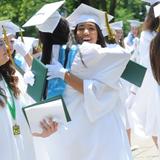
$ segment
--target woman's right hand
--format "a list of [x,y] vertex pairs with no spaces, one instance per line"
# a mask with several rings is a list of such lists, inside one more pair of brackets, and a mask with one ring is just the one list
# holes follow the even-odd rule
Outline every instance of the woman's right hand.
[[42,132],[40,133],[36,132],[31,134],[33,135],[33,136],[45,138],[51,135],[57,131],[58,129],[58,123],[52,120],[52,118],[49,118],[49,119],[47,122],[44,118],[44,120],[40,122],[42,128]]
[[14,50],[17,50],[15,51],[24,57],[28,54],[29,51],[27,51],[26,47],[23,42],[19,41],[21,40],[15,39],[13,38],[12,40],[14,41],[13,46]]

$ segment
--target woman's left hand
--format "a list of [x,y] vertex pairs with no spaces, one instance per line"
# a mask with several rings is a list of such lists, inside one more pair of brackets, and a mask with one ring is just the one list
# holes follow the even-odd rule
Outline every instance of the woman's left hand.
[[60,79],[64,80],[65,74],[65,73],[69,71],[63,67],[61,63],[56,60],[53,60],[53,64],[50,65],[46,65],[47,69],[48,69],[47,76],[48,76],[47,80],[49,80],[53,78],[62,78]]
[[58,123],[54,121],[53,122],[51,118],[50,117],[48,121],[47,122],[44,118],[44,120],[40,122],[42,128],[42,132],[41,133],[37,133],[36,131],[36,133],[32,133],[33,136],[42,137],[44,138],[49,136],[54,133],[58,130]]

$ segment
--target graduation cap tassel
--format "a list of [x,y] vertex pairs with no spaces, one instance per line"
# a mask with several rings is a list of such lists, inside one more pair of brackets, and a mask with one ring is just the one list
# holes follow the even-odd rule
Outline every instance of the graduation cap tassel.
[[159,24],[156,30],[156,31],[160,33],[160,18],[159,20]]
[[115,35],[113,33],[112,29],[110,27],[108,18],[107,11],[105,14],[106,24],[108,35],[108,40],[111,41],[115,41]]
[[7,52],[12,63],[14,66],[14,60],[13,62],[12,54],[10,48],[9,41],[7,35],[7,33],[4,27],[5,26],[2,26],[4,37],[5,44],[6,46]]

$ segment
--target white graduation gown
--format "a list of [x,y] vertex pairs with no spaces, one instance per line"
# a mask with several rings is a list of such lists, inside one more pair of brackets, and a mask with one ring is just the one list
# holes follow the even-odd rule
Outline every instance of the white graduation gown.
[[124,38],[124,47],[127,53],[133,54],[132,55],[132,59],[135,60],[136,59],[137,60],[139,55],[138,55],[137,51],[139,44],[139,37],[132,37],[132,41],[133,41],[131,44],[130,40],[131,32],[129,32],[127,36],[127,37]]
[[[66,124],[67,130],[62,128],[50,137],[48,141],[48,150],[52,160],[120,160],[131,160],[131,154],[127,136],[120,114],[122,111],[122,105],[119,96],[119,86],[117,82],[125,67],[129,59],[129,54],[122,54],[122,56],[119,60],[115,58],[115,54],[119,55],[123,52],[119,49],[111,48],[112,49],[106,48],[101,50],[100,47],[93,44],[86,45],[82,45],[80,48],[83,56],[82,56],[87,68],[81,62],[78,52],[72,65],[71,72],[79,77],[84,80],[84,94],[80,93],[68,85],[65,91],[64,95],[64,99],[72,120],[72,121]],[[106,55],[115,53],[113,56],[116,60],[116,62],[109,64],[112,60],[108,60]]]
[[[44,138],[33,136],[32,137],[33,142],[32,142],[34,145],[34,149],[36,157],[36,160],[49,160],[49,156],[44,144],[46,143],[46,139],[48,138]],[[16,77],[17,75],[19,79],[19,83],[18,85],[21,90],[21,99],[24,103],[22,107],[25,107],[32,104],[36,103],[36,102],[32,97],[28,95],[26,91],[27,89],[27,85],[24,81],[23,77],[17,70],[16,75]]]
[[[148,68],[149,65],[149,69],[148,69],[146,74],[147,76],[150,75],[152,76],[151,69],[150,70],[149,53],[150,43],[153,38],[154,37],[156,33],[154,32],[148,31],[150,30],[146,30],[141,32],[140,39],[138,47],[138,53],[139,53],[137,58],[139,63],[144,66]],[[136,104],[138,100],[142,101],[138,98],[139,99],[134,99],[139,96],[141,97],[143,101],[144,99],[143,94],[146,95],[146,87],[148,88],[148,87],[143,85],[145,84],[143,83],[141,87],[140,88],[133,85],[130,85],[129,90],[130,90],[130,96],[126,100],[127,104],[127,108],[128,124],[128,128],[130,128],[134,129],[136,125],[137,127],[138,125],[136,121],[135,123],[135,117],[134,120],[133,120],[131,108],[135,101],[136,101]],[[137,96],[133,95],[131,92],[134,92],[136,95],[136,93],[139,89],[141,93],[137,93]],[[141,109],[143,108],[139,103],[138,107],[142,108]],[[145,75],[144,81],[146,84],[146,77]],[[142,94],[141,96],[139,95]],[[152,79],[151,81],[153,81]],[[144,107],[145,109],[145,106]]]
[[143,65],[148,68],[147,69],[142,85],[137,91],[135,100],[129,112],[131,113],[132,117],[132,128],[137,135],[142,136],[146,136],[144,135],[151,136],[156,136],[160,137],[158,129],[159,129],[160,123],[159,112],[160,114],[159,108],[160,100],[158,88],[158,85],[153,76],[150,63],[149,54],[150,43],[154,36],[155,36],[155,32],[145,31],[144,30],[141,34],[140,43],[141,63]]
[[150,65],[148,61],[149,61],[149,53],[151,40],[155,37],[156,33],[157,32],[152,31],[154,32],[152,32],[148,30],[144,30],[146,31],[142,31],[140,37],[139,49],[140,63],[141,64],[146,67],[148,67],[148,65]]
[[[15,99],[16,109],[16,121],[19,126],[20,126],[21,134],[17,136],[14,136],[12,132],[13,121],[8,107],[7,104],[4,108],[0,107],[0,147],[0,159],[5,160],[35,160],[35,156],[34,149],[32,141],[32,137],[30,133],[29,128],[22,112],[22,106],[24,106],[19,97],[19,99]],[[5,89],[6,92],[8,97],[10,97],[10,95],[6,89],[5,83],[4,83],[2,79],[0,82],[0,86]]]

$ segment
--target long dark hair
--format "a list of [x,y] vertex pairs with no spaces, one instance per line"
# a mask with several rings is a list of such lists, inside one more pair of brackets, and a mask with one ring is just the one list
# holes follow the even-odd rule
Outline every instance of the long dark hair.
[[4,107],[7,99],[4,89],[3,90],[0,86],[0,106]]
[[[20,94],[20,89],[18,87],[18,80],[19,80],[17,76],[15,74],[16,70],[15,70],[14,66],[13,66],[11,61],[8,61],[8,62],[1,66],[0,67],[0,78],[2,81],[2,77],[3,77],[7,84],[13,92],[13,96],[14,94],[15,98],[19,98],[18,97]],[[2,99],[3,98],[6,97],[2,95],[5,95],[4,91],[3,91],[1,87],[0,89],[1,97],[3,97],[0,99],[0,103],[1,105],[5,103],[4,102]]]
[[160,32],[158,32],[154,39],[151,41],[150,50],[150,61],[153,75],[158,84],[160,85],[160,44],[159,46],[160,42]]
[[[104,37],[100,28],[97,24],[94,23],[96,27],[98,35],[98,36],[96,44],[102,45],[100,46],[102,47],[106,47],[106,45]],[[77,43],[82,43],[80,42],[79,42],[78,38],[76,38],[78,36],[76,36],[78,25],[77,25],[74,30],[75,39],[76,39]]]
[[[52,53],[52,46],[55,44],[61,45],[66,44],[69,38],[70,28],[69,30],[69,25],[66,19],[62,17],[61,18],[57,26],[53,32],[53,33],[40,32],[39,30],[39,32],[40,40],[42,44],[42,56],[41,61],[45,64],[49,64],[51,63]],[[48,81],[46,81],[45,87],[43,95],[43,98],[46,99],[47,95],[47,91]]]
[[155,30],[158,28],[159,22],[159,18],[157,17],[156,19],[154,13],[154,8],[153,10],[154,6],[155,6],[160,3],[160,2],[157,2],[152,5],[151,6],[149,10],[148,14],[143,24],[143,30],[157,31]]
[[121,39],[119,41],[119,45],[124,48],[124,35],[122,35]]
[[40,41],[41,41],[43,46],[42,49],[42,56],[41,61],[45,64],[50,64],[52,56],[51,53],[52,55],[52,46],[53,44],[57,44],[62,45],[67,43],[69,37],[69,33],[70,31],[68,22],[63,18],[61,18],[58,24],[53,33],[40,32],[39,30]]

